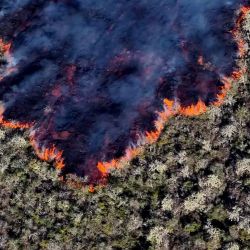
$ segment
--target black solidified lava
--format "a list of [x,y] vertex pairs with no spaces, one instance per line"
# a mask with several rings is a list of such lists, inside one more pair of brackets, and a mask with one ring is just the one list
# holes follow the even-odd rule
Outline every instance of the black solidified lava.
[[[34,139],[41,149],[55,145],[57,149],[62,150],[65,163],[64,173],[74,173],[80,176],[88,176],[91,183],[97,181],[101,176],[96,166],[98,162],[105,162],[122,156],[131,143],[136,143],[140,134],[153,130],[157,110],[161,110],[164,98],[176,100],[184,106],[195,105],[199,99],[208,105],[215,101],[222,84],[221,77],[230,75],[235,66],[237,47],[231,32],[236,21],[236,11],[244,1],[240,0],[164,0],[139,1],[118,0],[59,0],[2,0],[0,4],[0,36],[4,41],[12,44],[11,53],[16,65],[16,70],[6,75],[0,82],[0,100],[5,108],[3,115],[4,119],[33,124]],[[201,64],[201,57],[207,66]]]

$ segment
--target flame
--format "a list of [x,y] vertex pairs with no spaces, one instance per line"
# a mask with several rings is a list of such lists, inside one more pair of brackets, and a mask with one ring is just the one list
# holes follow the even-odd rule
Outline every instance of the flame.
[[120,167],[119,166],[118,161],[114,159],[112,161],[108,162],[98,162],[97,166],[98,170],[102,173],[103,176],[107,176],[110,170],[116,168]]
[[240,10],[240,14],[236,22],[236,26],[235,30],[236,29],[240,28],[241,25],[246,18],[250,11],[250,6],[242,6]]
[[206,112],[207,108],[206,104],[199,99],[197,103],[198,104],[193,104],[187,107],[180,107],[179,113],[186,116],[196,116],[201,114],[205,112]]
[[156,142],[160,135],[160,131],[156,130],[155,131],[147,132],[146,131],[146,136],[147,142],[151,144],[155,142]]
[[15,129],[29,129],[31,126],[32,125],[27,123],[13,122],[4,120],[3,116],[0,116],[0,125],[10,128]]
[[[126,149],[126,152],[124,156],[119,159],[114,159],[109,162],[98,162],[97,167],[100,172],[101,173],[103,178],[106,178],[108,175],[111,169],[116,169],[121,168],[124,164],[124,163],[128,162],[137,156],[142,152],[142,149],[139,147],[135,147],[137,148],[130,148]],[[103,181],[102,182],[103,184]]]
[[[57,150],[54,144],[53,146],[49,148],[45,148],[44,150],[39,150],[39,148],[36,144],[34,138],[33,139],[31,135],[30,142],[34,149],[38,157],[42,160],[46,161],[50,161],[54,160],[55,162],[55,167],[60,170],[65,167],[63,156],[62,158],[63,152],[64,151]],[[0,81],[6,76],[16,70],[16,68],[11,66],[13,65],[12,60],[13,60],[11,54],[10,49],[11,51],[11,43],[5,43],[1,38],[0,41],[0,51],[6,59],[9,65],[5,71],[4,75],[0,75]],[[10,128],[15,129],[28,129],[32,128],[33,124],[34,123],[23,123],[15,121],[9,121],[5,120],[3,115],[4,111],[4,109],[3,105],[0,105],[0,125]]]
[[95,191],[95,189],[92,183],[90,186],[89,184],[89,189],[87,190],[91,193],[94,193]]
[[231,32],[232,33],[234,37],[237,42],[238,46],[239,56],[242,57],[246,54],[246,49],[244,40],[241,36],[240,29],[242,24],[246,18],[247,16],[250,12],[250,6],[244,6],[240,9],[240,13],[238,19],[237,19],[235,27]]
[[174,104],[174,101],[172,100],[170,100],[166,98],[165,97],[164,101],[163,101],[166,106],[170,109],[172,109]]
[[237,80],[239,80],[242,76],[243,75],[247,72],[247,68],[245,67],[242,69],[237,71],[233,71],[231,75],[232,79]]
[[30,143],[33,147],[37,156],[42,160],[45,161],[54,161],[56,169],[61,170],[65,167],[65,165],[63,157],[63,151],[56,148],[54,144],[53,146],[41,149],[40,149],[35,140],[31,135],[30,139]]
[[[200,98],[197,103],[186,107],[181,106],[177,101],[166,99],[165,98],[163,102],[163,106],[164,110],[160,112],[157,112],[158,116],[155,122],[155,131],[146,131],[144,138],[144,144],[151,144],[157,141],[168,119],[173,116],[179,114],[186,116],[196,116],[201,114],[207,111],[208,107]],[[101,173],[104,179],[107,177],[111,169],[122,167],[122,163],[129,161],[140,154],[142,150],[141,146],[133,149],[128,149],[126,155],[118,159],[114,159],[109,162],[98,162],[97,167]],[[246,53],[246,48],[244,39],[240,36],[240,29],[243,22],[250,11],[250,7],[245,6],[241,8],[239,18],[237,19],[236,26],[233,30],[232,33],[237,43],[239,56],[241,59]],[[220,106],[223,102],[226,96],[228,91],[231,87],[232,80],[239,80],[246,71],[245,67],[244,69],[238,70],[232,72],[231,77],[226,78],[225,76],[221,78],[223,85],[220,90],[220,92],[217,96],[217,100],[211,104],[215,106]],[[215,69],[211,63],[206,63],[204,58],[201,55],[198,59],[198,64],[209,70],[214,71]],[[89,190],[91,192],[92,190],[92,186]]]

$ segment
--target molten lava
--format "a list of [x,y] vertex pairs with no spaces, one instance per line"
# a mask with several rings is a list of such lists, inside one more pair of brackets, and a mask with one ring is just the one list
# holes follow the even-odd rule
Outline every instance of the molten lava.
[[242,23],[250,9],[244,0],[198,1],[169,1],[153,0],[149,2],[141,1],[132,2],[126,1],[66,1],[27,0],[18,2],[3,0],[0,4],[1,15],[0,20],[0,52],[3,56],[0,73],[0,124],[16,129],[30,129],[30,141],[40,159],[55,162],[56,168],[60,170],[62,175],[73,174],[87,178],[86,182],[91,184],[88,191],[95,192],[92,184],[104,183],[111,169],[122,167],[124,163],[141,153],[143,145],[153,143],[157,141],[168,119],[175,115],[195,116],[205,112],[209,105],[221,105],[233,80],[241,77],[246,69],[238,69],[236,61],[245,54],[245,44],[239,32]]

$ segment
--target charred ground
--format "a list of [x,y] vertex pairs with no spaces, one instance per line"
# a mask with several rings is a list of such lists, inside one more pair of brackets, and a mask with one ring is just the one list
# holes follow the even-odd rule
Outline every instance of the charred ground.
[[4,120],[15,121],[30,127],[31,142],[40,158],[47,160],[56,160],[56,166],[62,170],[62,174],[72,173],[86,178],[88,183],[97,183],[109,170],[106,166],[98,163],[109,162],[114,159],[118,159],[127,154],[127,150],[146,140],[144,136],[152,131],[159,135],[163,126],[155,129],[156,111],[163,111],[163,99],[178,102],[184,109],[201,102],[203,106],[215,103],[225,84],[224,78],[229,77],[236,68],[236,61],[239,51],[233,32],[237,18],[237,11],[246,1],[242,0],[200,1],[163,1],[159,0],[130,2],[125,0],[118,2],[114,0],[107,1],[49,1],[45,0],[3,1],[1,3],[0,28],[0,38],[11,45],[8,55],[12,64],[1,77],[0,99]]
[[[0,248],[5,249],[130,249],[225,249],[230,250],[249,249],[250,233],[249,229],[250,147],[250,76],[249,71],[235,84],[221,107],[212,108],[205,114],[195,118],[178,116],[170,120],[157,144],[147,147],[144,154],[137,158],[122,170],[112,172],[107,187],[91,193],[71,188],[58,180],[56,172],[52,166],[37,160],[29,144],[27,135],[19,131],[1,129],[0,160],[1,169],[0,176]],[[250,22],[246,21],[243,32],[246,39],[250,42]],[[243,64],[250,69],[249,51]],[[79,179],[74,179],[74,184]]]

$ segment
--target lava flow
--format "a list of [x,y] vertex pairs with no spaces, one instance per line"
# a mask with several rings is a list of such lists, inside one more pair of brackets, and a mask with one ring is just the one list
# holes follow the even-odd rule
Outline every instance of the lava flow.
[[[121,1],[55,0],[2,0],[0,4],[0,52],[1,56],[0,85],[0,124],[17,129],[30,129],[30,141],[36,153],[42,160],[55,162],[55,167],[61,171],[61,175],[73,174],[86,178],[86,183],[93,184],[104,183],[111,169],[120,167],[140,153],[143,145],[156,142],[169,118],[177,114],[188,116],[198,115],[206,111],[209,105],[221,105],[231,85],[232,80],[240,78],[245,69],[238,69],[236,62],[239,57],[243,57],[245,52],[245,44],[239,32],[242,23],[250,9],[245,0],[201,0],[191,1],[183,0]],[[92,185],[90,191],[94,190]]]

